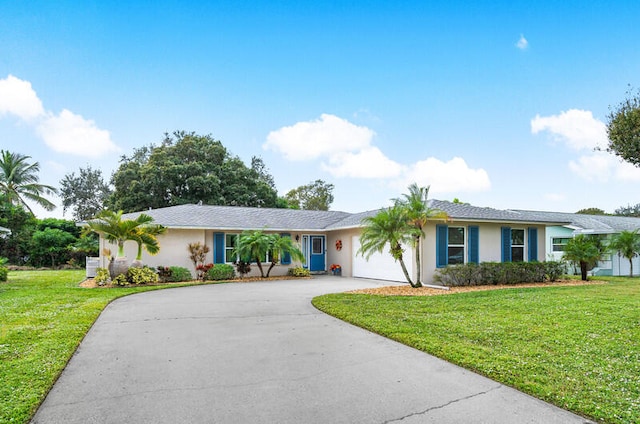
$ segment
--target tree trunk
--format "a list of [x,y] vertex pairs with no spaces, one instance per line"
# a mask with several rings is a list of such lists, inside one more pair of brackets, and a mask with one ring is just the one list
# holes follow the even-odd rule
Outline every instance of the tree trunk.
[[581,274],[581,278],[583,281],[587,281],[587,263],[582,261],[580,262]]
[[633,277],[633,267],[632,258],[629,258],[630,266],[630,275],[628,276]]
[[421,284],[417,287],[419,287],[422,285],[421,276],[421,242],[420,244],[421,239],[420,237],[416,237],[415,244],[415,254],[417,270],[417,276],[416,283]]
[[266,278],[261,264],[260,258],[257,258],[256,256],[256,263],[260,271],[261,277],[262,278]]
[[266,276],[268,278],[272,269],[273,269],[276,264],[276,262],[272,261],[270,266],[267,271]]
[[399,261],[404,274],[406,279],[413,288],[423,287],[421,286],[423,285],[419,282],[413,282],[408,272],[405,264],[402,258],[399,258]]

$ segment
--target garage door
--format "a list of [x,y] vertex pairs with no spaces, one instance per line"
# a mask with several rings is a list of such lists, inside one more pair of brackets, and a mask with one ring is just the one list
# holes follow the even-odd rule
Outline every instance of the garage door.
[[[363,256],[356,254],[360,247],[359,236],[353,236],[353,242],[352,247],[354,245],[352,262],[353,266],[353,276],[356,277],[395,281],[406,282],[406,279],[402,270],[400,263],[395,261],[388,251],[386,247],[383,253],[374,253],[367,261]],[[403,259],[410,275],[412,274],[413,264],[413,250],[409,248],[405,248]]]

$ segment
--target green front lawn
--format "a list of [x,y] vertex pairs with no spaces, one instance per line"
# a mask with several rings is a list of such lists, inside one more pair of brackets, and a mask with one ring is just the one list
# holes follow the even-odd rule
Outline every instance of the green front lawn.
[[640,423],[640,279],[609,278],[609,284],[581,286],[498,290],[426,297],[388,297],[359,294],[334,294],[316,297],[312,303],[319,309],[341,319],[429,353],[577,413],[601,422],[616,423]]
[[114,299],[128,294],[168,287],[161,286],[103,289],[84,289],[77,286],[84,278],[84,271],[69,271],[28,271],[10,272],[8,282],[0,284],[0,423],[24,423],[28,422],[90,327],[107,304]]

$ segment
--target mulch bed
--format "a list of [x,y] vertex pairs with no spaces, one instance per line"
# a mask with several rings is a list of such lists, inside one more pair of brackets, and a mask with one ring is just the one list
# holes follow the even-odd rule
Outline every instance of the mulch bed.
[[545,283],[532,283],[512,285],[465,286],[463,287],[452,287],[448,290],[427,287],[413,288],[409,285],[397,286],[389,286],[356,290],[347,292],[355,294],[368,294],[386,296],[428,296],[453,294],[466,292],[521,288],[540,287],[575,286],[584,285],[607,284],[603,281],[590,281],[566,280],[558,280],[560,281]]
[[[298,279],[309,279],[309,277],[276,276],[266,278],[256,277],[249,277],[241,279],[227,280],[221,281],[218,283],[225,283],[229,282],[236,283],[246,283],[260,281],[285,280]],[[111,283],[101,286],[98,285],[93,278],[89,278],[80,283],[79,286],[83,288],[103,288],[126,287],[133,287],[136,285],[121,286],[117,286]],[[214,284],[218,282],[214,281],[208,281],[204,282],[195,280],[188,282],[179,282],[155,283],[143,284],[146,286],[174,285],[187,283],[202,284]]]

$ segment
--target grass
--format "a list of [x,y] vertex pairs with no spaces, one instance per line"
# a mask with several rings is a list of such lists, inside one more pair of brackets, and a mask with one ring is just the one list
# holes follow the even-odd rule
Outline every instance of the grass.
[[[27,423],[31,418],[85,335],[102,310],[114,299],[134,293],[165,288],[168,286],[144,286],[128,288],[98,289],[84,289],[77,286],[84,278],[84,271],[62,271],[24,271],[10,272],[6,283],[0,283],[0,383],[0,423]],[[173,285],[169,287],[177,287],[191,284]]]
[[487,376],[495,380],[599,422],[614,423],[640,423],[640,279],[609,278],[609,284],[581,286],[499,290],[426,297],[388,297],[359,294],[334,294],[317,297],[312,302],[318,309],[344,320]]

